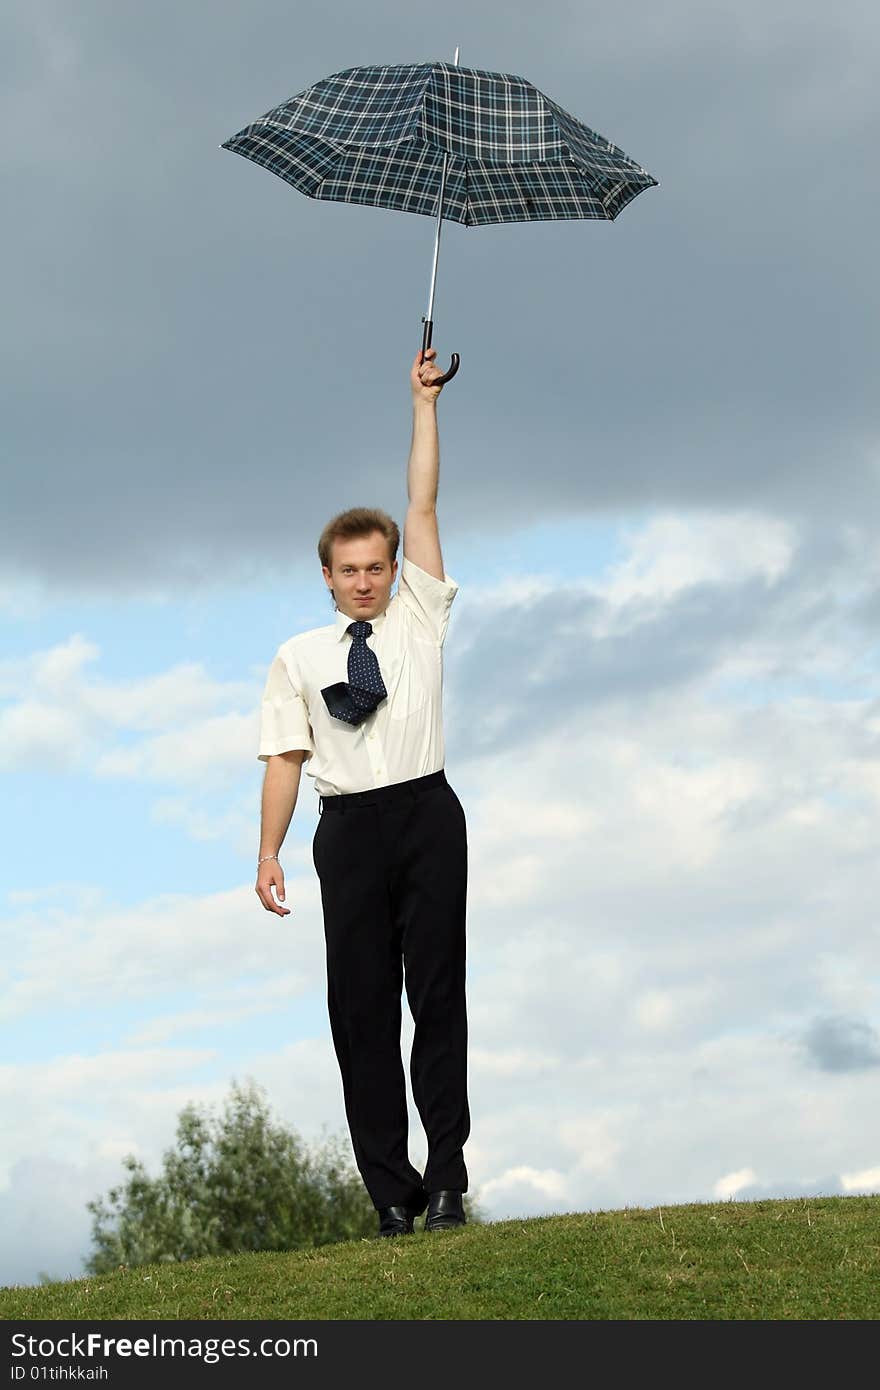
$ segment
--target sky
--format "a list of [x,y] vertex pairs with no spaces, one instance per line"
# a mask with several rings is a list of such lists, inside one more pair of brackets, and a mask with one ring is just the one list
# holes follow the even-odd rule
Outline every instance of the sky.
[[[0,1283],[79,1276],[91,1247],[87,1202],[120,1180],[129,1152],[156,1174],[185,1103],[220,1108],[233,1080],[259,1083],[276,1117],[311,1142],[347,1129],[327,1016],[320,892],[310,853],[319,805],[307,775],[282,854],[291,917],[266,913],[254,894],[263,765],[256,760],[262,684],[280,642],[333,618],[316,551],[325,521],[347,506],[381,506],[403,525],[411,418],[409,373],[426,307],[436,227],[431,218],[310,199],[220,144],[259,115],[327,75],[360,64],[448,61],[523,76],[658,179],[614,220],[443,227],[433,317],[439,362],[459,351],[462,368],[438,399],[441,454],[438,512],[445,571],[459,583],[444,650],[445,767],[468,821],[469,1190],[489,1219],[697,1201],[880,1192],[880,859],[878,275],[877,270],[880,14],[874,4],[802,0],[625,0],[604,10],[570,3],[322,4],[12,0],[2,19],[3,298],[0,685],[2,993]],[[425,1137],[411,1101],[411,1158],[424,1163]],[[404,1002],[403,1058],[413,1027]]]

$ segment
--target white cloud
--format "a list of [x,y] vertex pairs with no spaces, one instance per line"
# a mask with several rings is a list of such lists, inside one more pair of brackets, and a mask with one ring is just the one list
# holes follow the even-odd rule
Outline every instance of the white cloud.
[[555,1201],[564,1197],[567,1185],[565,1175],[553,1169],[537,1170],[528,1166],[519,1165],[508,1169],[497,1177],[485,1182],[480,1189],[481,1196],[488,1201],[493,1201],[500,1196],[509,1198],[513,1189],[529,1188],[540,1198]]
[[289,992],[288,1002],[322,985],[324,948],[316,907],[319,891],[313,873],[300,876],[289,855],[286,873],[287,903],[292,913],[283,920],[262,908],[251,886],[206,895],[162,894],[132,907],[120,908],[96,890],[85,892],[85,900],[69,908],[39,901],[7,919],[5,928],[9,942],[10,983],[0,1012],[9,1018],[37,1008],[99,1009],[175,991],[184,983],[194,995],[228,987],[230,980],[254,975],[265,981],[271,999],[281,975]]
[[613,1171],[614,1163],[623,1145],[621,1135],[626,1123],[626,1108],[609,1108],[604,1111],[592,1114],[584,1114],[575,1118],[561,1121],[558,1128],[558,1138],[561,1146],[575,1151],[575,1170],[582,1175],[605,1175]]
[[0,711],[0,768],[6,771],[51,767],[54,772],[75,770],[79,767],[87,746],[81,721],[75,711],[31,699]]
[[675,1004],[669,991],[649,990],[640,996],[635,1002],[635,1014],[640,1025],[648,1031],[663,1031],[674,1021],[676,1013]]
[[544,1053],[530,1049],[511,1048],[501,1051],[471,1046],[468,1053],[469,1070],[472,1077],[515,1079],[539,1076],[559,1069],[563,1064],[563,1058],[558,1054]]
[[842,956],[832,945],[818,950],[810,963],[810,973],[814,980],[817,994],[823,1001],[829,1013],[861,1016],[880,1011],[880,987],[876,978],[866,972],[864,959],[853,956]]
[[212,991],[211,1007],[188,1010],[170,1015],[158,1016],[132,1030],[122,1039],[126,1044],[133,1047],[165,1042],[177,1033],[209,1030],[216,1031],[249,1017],[259,1016],[275,1010],[289,1008],[291,1001],[306,992],[313,984],[303,974],[289,973],[280,977],[264,979],[258,984],[244,988]]
[[136,1151],[155,1153],[155,1113],[157,1097],[166,1120],[182,1089],[188,1099],[217,1091],[211,1084],[207,1088],[191,1081],[192,1073],[216,1058],[216,1049],[143,1049],[60,1055],[46,1061],[0,1065],[0,1106],[5,1114],[15,1116],[15,1125],[6,1127],[0,1164],[0,1188],[8,1187],[14,1165],[35,1152],[58,1162],[88,1163],[105,1157],[122,1143],[133,1141]]
[[228,781],[231,773],[248,765],[256,755],[259,731],[259,711],[257,705],[249,715],[225,714],[190,722],[168,733],[145,739],[135,746],[111,749],[96,755],[93,765],[94,774],[99,777],[113,777],[142,782],[156,782],[200,788],[222,781]]
[[[221,798],[217,795],[204,796],[204,783],[194,782],[189,795],[157,797],[150,806],[150,818],[154,824],[176,827],[186,839],[196,843],[220,842],[242,855],[245,860],[252,861],[255,835],[255,803],[252,791],[238,797],[228,784],[232,779],[231,771]],[[308,859],[292,837],[285,844],[285,866],[305,867]]]
[[863,1192],[880,1192],[880,1165],[857,1172],[843,1173],[840,1178],[845,1191],[850,1193]]
[[[10,702],[0,712],[0,767],[45,767],[57,772],[59,765],[99,777],[119,777],[184,786],[209,784],[252,760],[258,737],[260,681],[214,681],[199,663],[181,663],[167,671],[126,680],[108,680],[86,669],[100,661],[102,649],[77,633],[60,643],[25,658],[8,659],[0,665],[0,690]],[[139,742],[114,746],[113,739],[125,735],[143,736]],[[246,709],[246,714],[228,708],[229,704]]]
[[755,1184],[758,1180],[755,1171],[750,1168],[743,1168],[720,1177],[713,1185],[713,1191],[715,1196],[721,1199],[734,1197],[741,1190]]
[[696,583],[733,584],[755,575],[774,585],[788,568],[797,545],[793,525],[755,513],[741,511],[727,515],[710,510],[683,515],[672,513],[660,515],[639,528],[625,528],[622,539],[629,549],[625,558],[610,568],[608,579],[593,588],[610,603],[609,622],[613,621],[618,611],[635,600],[665,602]]

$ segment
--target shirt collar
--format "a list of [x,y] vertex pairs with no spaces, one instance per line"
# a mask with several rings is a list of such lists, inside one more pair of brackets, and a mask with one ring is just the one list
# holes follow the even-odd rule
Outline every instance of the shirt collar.
[[[335,615],[335,638],[339,642],[346,633],[349,626],[353,621],[357,621],[338,609]],[[375,617],[367,619],[372,625],[373,633],[380,629],[386,620],[388,608],[386,605],[386,609]],[[389,599],[389,606],[392,599]]]

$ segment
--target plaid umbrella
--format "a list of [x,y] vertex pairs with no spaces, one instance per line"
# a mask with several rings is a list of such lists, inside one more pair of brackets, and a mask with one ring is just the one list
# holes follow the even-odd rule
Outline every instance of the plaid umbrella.
[[[444,62],[353,67],[327,77],[252,122],[221,145],[269,169],[311,198],[374,205],[438,218],[427,316],[423,316],[422,355],[432,343],[434,295],[442,218],[471,226],[517,221],[585,218],[611,220],[638,194],[658,181],[615,146],[557,105],[521,76],[458,66],[458,48],[453,65]],[[458,369],[459,355],[453,352],[451,369],[434,383],[450,379]]]

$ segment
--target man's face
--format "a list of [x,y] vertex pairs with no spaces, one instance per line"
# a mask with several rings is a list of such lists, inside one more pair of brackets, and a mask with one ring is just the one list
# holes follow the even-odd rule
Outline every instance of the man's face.
[[368,536],[344,540],[337,539],[333,542],[332,569],[321,567],[328,587],[334,591],[337,608],[353,619],[369,620],[382,613],[390,601],[390,591],[397,574],[398,562],[390,563],[388,555],[388,542],[379,530]]

